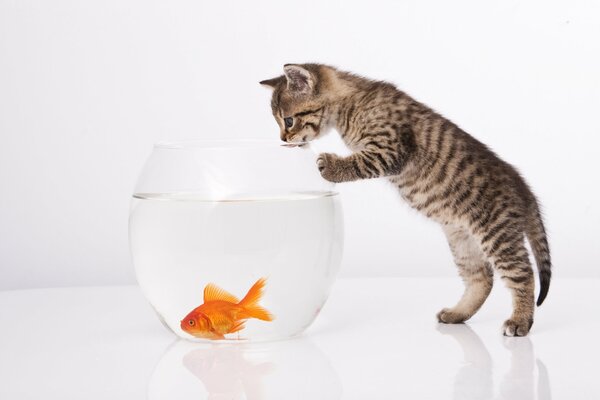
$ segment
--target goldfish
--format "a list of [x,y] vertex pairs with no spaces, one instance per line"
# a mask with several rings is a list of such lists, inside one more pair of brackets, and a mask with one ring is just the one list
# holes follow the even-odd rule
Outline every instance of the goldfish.
[[266,280],[261,277],[251,288],[241,301],[223,289],[211,283],[205,286],[203,304],[192,310],[180,323],[181,329],[185,332],[197,338],[218,339],[225,339],[224,335],[241,331],[245,326],[246,320],[253,318],[265,321],[272,321],[274,318],[272,314],[258,304],[262,296]]

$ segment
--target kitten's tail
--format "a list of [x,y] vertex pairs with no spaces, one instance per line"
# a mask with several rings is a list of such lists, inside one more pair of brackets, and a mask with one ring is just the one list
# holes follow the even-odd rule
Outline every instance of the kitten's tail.
[[540,284],[540,290],[536,305],[541,306],[548,293],[551,277],[551,260],[548,242],[541,214],[537,204],[536,204],[527,223],[526,234],[534,255],[535,260],[538,268]]

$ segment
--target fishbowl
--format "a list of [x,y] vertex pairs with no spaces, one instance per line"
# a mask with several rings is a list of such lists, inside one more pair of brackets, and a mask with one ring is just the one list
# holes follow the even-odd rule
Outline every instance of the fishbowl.
[[179,337],[195,341],[261,341],[282,339],[299,334],[312,323],[325,303],[340,266],[343,242],[343,221],[340,199],[332,184],[321,178],[316,165],[316,155],[307,144],[281,144],[277,142],[257,140],[214,140],[156,144],[143,169],[136,185],[131,203],[129,222],[130,247],[138,283],[162,322]]

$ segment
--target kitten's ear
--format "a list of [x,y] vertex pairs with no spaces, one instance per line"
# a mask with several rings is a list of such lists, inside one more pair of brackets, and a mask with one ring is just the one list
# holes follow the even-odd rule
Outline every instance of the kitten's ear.
[[277,88],[280,83],[285,79],[284,76],[280,76],[278,77],[266,80],[260,81],[259,83],[264,86],[273,89]]
[[306,94],[311,92],[314,86],[314,79],[310,72],[304,68],[298,65],[290,64],[286,64],[284,67],[284,73],[287,80],[288,90],[302,94]]

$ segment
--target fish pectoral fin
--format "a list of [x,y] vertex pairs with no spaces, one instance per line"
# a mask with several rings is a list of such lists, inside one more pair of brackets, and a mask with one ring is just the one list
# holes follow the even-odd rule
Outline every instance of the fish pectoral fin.
[[224,335],[220,334],[216,332],[209,331],[207,332],[202,332],[193,334],[193,336],[197,337],[198,338],[214,340],[220,340],[225,339]]
[[219,300],[229,302],[235,304],[239,303],[239,299],[235,297],[235,296],[214,284],[209,282],[204,289],[204,303],[211,301]]
[[233,320],[224,315],[220,314],[214,314],[209,316],[209,317],[213,331],[214,331],[220,334],[228,333],[231,328],[234,324]]
[[221,334],[217,333],[212,333],[212,335],[210,339],[215,340],[221,340],[225,339],[225,336]]
[[237,321],[232,328],[229,332],[229,333],[233,333],[238,332],[244,329],[245,327],[245,321]]

